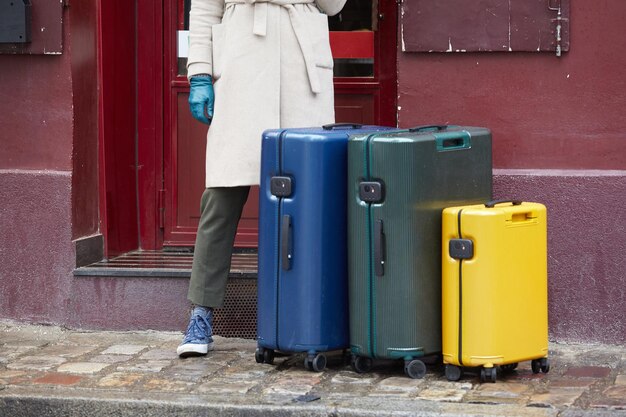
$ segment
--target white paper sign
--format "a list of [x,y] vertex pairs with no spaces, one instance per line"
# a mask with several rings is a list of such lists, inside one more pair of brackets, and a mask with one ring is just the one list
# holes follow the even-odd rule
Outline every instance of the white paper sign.
[[187,58],[189,53],[189,30],[179,30],[177,32],[178,58]]

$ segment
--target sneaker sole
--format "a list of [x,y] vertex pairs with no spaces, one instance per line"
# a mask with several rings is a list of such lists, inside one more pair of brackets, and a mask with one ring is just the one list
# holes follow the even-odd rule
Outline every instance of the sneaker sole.
[[213,343],[209,343],[208,345],[202,344],[188,344],[182,345],[177,348],[177,352],[178,356],[182,358],[198,356],[203,356],[214,349]]

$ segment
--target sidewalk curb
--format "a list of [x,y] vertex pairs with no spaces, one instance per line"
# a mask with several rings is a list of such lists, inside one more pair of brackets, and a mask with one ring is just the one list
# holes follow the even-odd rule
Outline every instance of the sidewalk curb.
[[[76,417],[80,416],[107,417],[143,417],[148,415],[152,417],[165,416],[188,417],[212,416],[233,417],[320,417],[324,416],[341,417],[445,417],[458,416],[477,417],[481,416],[500,417],[518,416],[523,417],[626,417],[626,410],[595,410],[569,409],[560,411],[554,408],[543,408],[508,405],[441,403],[425,401],[394,401],[394,410],[389,410],[389,403],[384,400],[363,399],[363,408],[356,408],[339,404],[326,404],[314,403],[294,405],[288,402],[273,404],[229,404],[226,398],[208,398],[204,396],[178,395],[161,395],[162,399],[152,398],[136,398],[124,393],[99,392],[100,396],[96,397],[66,392],[47,393],[43,392],[34,393],[19,389],[0,390],[0,415],[15,417],[55,417],[59,416]],[[379,407],[384,401],[388,410],[384,410]],[[142,393],[135,393],[134,397],[141,397]]]

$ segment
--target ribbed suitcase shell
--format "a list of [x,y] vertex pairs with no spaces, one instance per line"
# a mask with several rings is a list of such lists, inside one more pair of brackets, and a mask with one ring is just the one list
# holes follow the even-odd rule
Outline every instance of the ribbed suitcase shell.
[[[548,351],[547,283],[547,237],[546,208],[542,204],[525,202],[518,205],[507,203],[490,208],[480,205],[447,208],[443,210],[442,231],[442,291],[443,351],[444,363],[462,366],[492,366],[516,363],[521,361],[547,357]],[[450,241],[459,238],[472,240],[474,255],[467,259],[456,259],[450,255]]]
[[[487,128],[444,126],[433,129],[430,127],[351,137],[348,147],[348,181],[350,198],[348,202],[350,329],[350,341],[352,353],[357,356],[373,358],[409,359],[441,352],[441,211],[446,206],[489,201],[492,190],[491,133]],[[378,203],[364,202],[359,195],[359,183],[368,180],[380,180],[384,186],[384,200]],[[384,274],[377,277],[375,261],[375,227],[378,220],[382,221],[385,244]]]
[[[346,206],[347,134],[385,129],[377,126],[345,126],[339,124],[321,128],[270,130],[263,133],[260,194],[258,294],[258,347],[286,352],[321,352],[349,348],[347,280]],[[271,179],[278,176],[287,177],[292,181],[292,193],[286,197],[272,194]],[[289,222],[284,224],[287,215]]]

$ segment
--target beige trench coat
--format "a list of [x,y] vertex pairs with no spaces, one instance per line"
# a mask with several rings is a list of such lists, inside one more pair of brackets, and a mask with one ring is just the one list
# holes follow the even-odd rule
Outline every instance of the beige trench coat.
[[214,81],[215,101],[214,116],[207,135],[206,158],[206,187],[238,186],[259,184],[260,169],[261,137],[264,130],[272,128],[304,127],[317,126],[334,122],[333,64],[329,42],[327,14],[334,15],[340,11],[346,0],[279,0],[192,0],[190,19],[190,44],[188,64],[188,77],[202,73],[211,74]]

